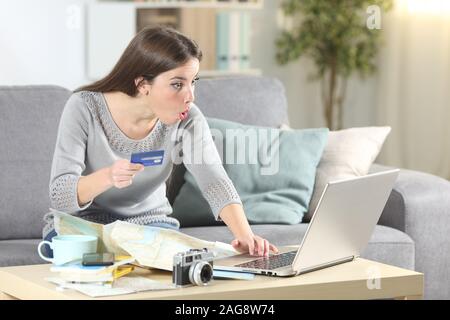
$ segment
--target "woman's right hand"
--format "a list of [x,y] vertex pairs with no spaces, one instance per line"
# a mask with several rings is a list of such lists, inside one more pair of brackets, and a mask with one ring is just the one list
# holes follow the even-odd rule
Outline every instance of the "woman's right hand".
[[139,172],[144,171],[144,166],[141,164],[136,164],[132,163],[128,160],[124,159],[116,160],[113,165],[109,167],[109,175],[110,183],[115,187],[121,189],[130,186],[135,175]]

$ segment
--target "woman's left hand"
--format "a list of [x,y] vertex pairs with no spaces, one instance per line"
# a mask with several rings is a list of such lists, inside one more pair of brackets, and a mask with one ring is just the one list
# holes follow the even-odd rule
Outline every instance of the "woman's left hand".
[[243,237],[239,237],[235,239],[231,242],[233,248],[240,252],[247,252],[251,255],[265,256],[269,256],[269,252],[278,253],[278,249],[272,244],[271,244],[265,239],[253,234],[250,234]]

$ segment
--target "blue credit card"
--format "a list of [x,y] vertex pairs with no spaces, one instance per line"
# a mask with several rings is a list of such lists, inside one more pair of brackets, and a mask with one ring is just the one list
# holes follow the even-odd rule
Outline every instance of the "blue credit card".
[[157,151],[152,151],[137,153],[133,153],[131,156],[131,163],[139,163],[144,165],[145,166],[152,166],[161,165],[163,162],[164,154],[164,150],[155,150]]

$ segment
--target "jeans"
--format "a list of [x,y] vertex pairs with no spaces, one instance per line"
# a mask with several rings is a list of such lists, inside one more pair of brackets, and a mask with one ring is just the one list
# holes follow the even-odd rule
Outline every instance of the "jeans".
[[[42,247],[44,247],[44,255],[48,257],[49,258],[53,258],[53,251],[48,244],[46,244]],[[52,242],[53,237],[57,236],[57,234],[55,230],[53,228],[47,235],[44,239],[46,241]]]
[[148,226],[157,227],[169,229],[175,230],[179,230],[179,227],[173,225],[168,223],[154,223],[146,225]]
[[[178,227],[168,223],[153,223],[146,226],[158,227],[175,230],[179,230],[179,228]],[[46,244],[42,247],[44,247],[44,255],[50,258],[53,258],[53,251],[48,244]],[[57,236],[56,230],[52,229],[47,235],[44,239],[45,240],[51,242],[53,238],[53,237]]]

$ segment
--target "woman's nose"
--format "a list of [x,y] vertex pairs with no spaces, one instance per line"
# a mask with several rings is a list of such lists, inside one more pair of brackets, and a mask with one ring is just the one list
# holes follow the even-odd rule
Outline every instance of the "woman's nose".
[[188,89],[188,92],[185,98],[185,103],[191,103],[193,102],[195,98],[194,93],[194,88],[192,87]]

